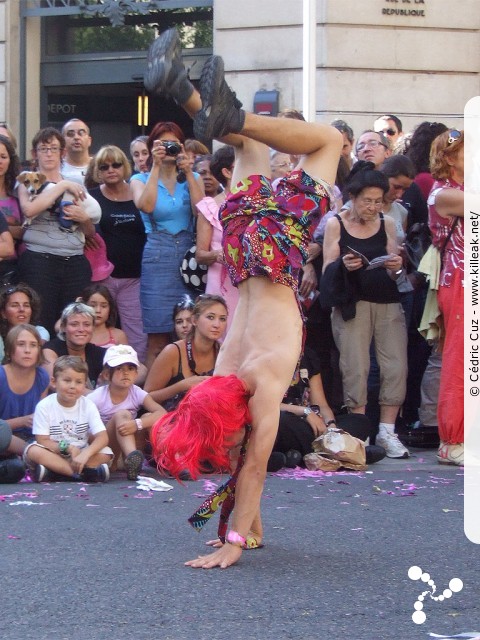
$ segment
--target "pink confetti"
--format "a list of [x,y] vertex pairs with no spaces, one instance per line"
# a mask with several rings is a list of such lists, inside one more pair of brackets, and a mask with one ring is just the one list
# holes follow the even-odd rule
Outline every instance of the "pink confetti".
[[20,536],[8,535],[7,537],[8,539],[12,539],[16,540],[21,539]]

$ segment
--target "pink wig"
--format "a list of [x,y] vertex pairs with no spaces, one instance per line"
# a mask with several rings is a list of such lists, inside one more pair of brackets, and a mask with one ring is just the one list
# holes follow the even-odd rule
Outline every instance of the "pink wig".
[[175,410],[161,417],[151,429],[151,440],[154,457],[160,469],[165,469],[177,478],[182,471],[187,470],[195,480],[203,470],[202,463],[209,462],[216,471],[224,471],[230,468],[228,444],[234,435],[251,421],[248,406],[249,395],[243,382],[233,374],[228,376],[214,376],[190,389]]

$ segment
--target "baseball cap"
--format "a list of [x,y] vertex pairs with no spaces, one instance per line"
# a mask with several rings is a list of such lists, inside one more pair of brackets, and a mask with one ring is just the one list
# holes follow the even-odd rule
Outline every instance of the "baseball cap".
[[12,432],[10,427],[8,423],[4,420],[0,419],[0,453],[6,451],[6,450],[10,444],[12,436]]
[[136,365],[138,367],[140,365],[136,351],[131,346],[123,344],[118,345],[114,345],[108,348],[104,357],[103,364],[112,367],[116,367],[128,363]]

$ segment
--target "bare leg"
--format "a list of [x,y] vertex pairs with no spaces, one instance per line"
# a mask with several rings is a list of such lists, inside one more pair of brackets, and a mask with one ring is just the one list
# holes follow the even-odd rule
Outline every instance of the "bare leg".
[[66,476],[74,476],[74,471],[68,459],[42,447],[32,446],[28,450],[28,459],[37,464],[41,464],[51,471]]
[[8,453],[14,453],[21,456],[24,450],[26,445],[25,441],[20,438],[17,436],[13,435],[11,439],[10,444],[7,450]]
[[[245,123],[240,135],[232,134],[223,137],[222,141],[238,148],[245,144],[241,141],[243,136],[262,143],[281,152],[298,155],[302,155],[298,165],[314,178],[321,179],[333,184],[335,177],[343,140],[341,134],[333,127],[318,123],[312,123],[286,118],[274,118],[246,112]],[[195,90],[187,102],[183,107],[193,119],[202,106],[200,94]],[[245,171],[240,174],[242,178],[253,173],[271,174],[268,166],[268,172],[262,171]],[[235,183],[234,177],[231,184]]]
[[391,424],[395,424],[396,419],[400,408],[399,406],[387,405],[380,405],[380,422]]
[[[245,324],[246,329],[241,342],[243,346],[243,358],[238,369],[238,376],[247,383],[253,394],[249,403],[252,422],[252,433],[248,447],[244,466],[239,476],[236,491],[236,501],[232,521],[232,528],[245,538],[259,523],[260,503],[268,461],[278,428],[280,403],[293,375],[300,351],[302,324],[293,290],[280,284],[275,284],[266,278],[249,278],[243,283],[248,301],[248,314]],[[209,556],[202,556],[185,564],[197,568],[227,567],[239,560],[242,548],[227,544]]]

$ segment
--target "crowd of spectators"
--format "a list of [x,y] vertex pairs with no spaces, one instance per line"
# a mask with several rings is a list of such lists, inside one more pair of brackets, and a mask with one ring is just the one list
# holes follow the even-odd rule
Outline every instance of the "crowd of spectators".
[[[112,469],[123,469],[133,481],[149,461],[149,430],[159,416],[177,405],[182,395],[214,372],[216,357],[235,310],[239,294],[229,280],[222,253],[218,211],[229,192],[234,162],[233,148],[224,145],[211,152],[171,122],[157,123],[149,135],[133,139],[127,154],[116,145],[107,145],[91,156],[91,135],[87,123],[73,118],[60,131],[49,126],[37,132],[32,141],[30,159],[21,178],[14,134],[5,126],[0,131],[0,356],[0,483],[20,481],[27,470],[37,482],[64,477],[92,481],[107,481]],[[362,431],[391,458],[409,457],[409,446],[437,446],[439,463],[463,465],[463,132],[435,122],[422,122],[406,133],[398,116],[384,113],[356,137],[348,123],[337,118],[332,123],[345,138],[331,208],[315,232],[298,291],[306,318],[308,363],[296,373],[306,384],[285,399],[276,450],[281,464],[301,464],[309,444],[333,422],[349,424],[339,416],[362,415]],[[208,267],[205,287],[193,290],[179,274],[186,253],[196,244],[196,266]],[[280,179],[295,166],[297,158],[271,151],[271,180]],[[441,329],[433,336],[419,333],[426,314]],[[432,302],[430,282],[435,259],[438,294]],[[287,110],[280,116],[302,118],[296,110]]]

